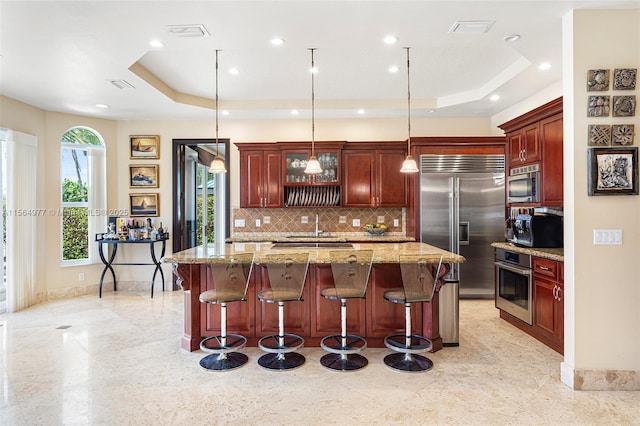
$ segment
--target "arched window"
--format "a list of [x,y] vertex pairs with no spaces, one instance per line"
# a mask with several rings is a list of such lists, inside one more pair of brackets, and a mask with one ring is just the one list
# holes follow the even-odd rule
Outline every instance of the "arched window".
[[96,251],[92,243],[94,235],[99,232],[105,232],[107,223],[106,210],[106,171],[105,148],[102,138],[98,133],[91,129],[83,127],[73,127],[62,136],[61,145],[61,224],[62,260],[63,264],[76,264],[97,262]]

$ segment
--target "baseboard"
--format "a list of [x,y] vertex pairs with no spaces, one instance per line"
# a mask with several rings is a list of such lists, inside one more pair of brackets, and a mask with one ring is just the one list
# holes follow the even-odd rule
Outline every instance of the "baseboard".
[[640,390],[640,371],[630,370],[575,370],[563,362],[561,364],[561,381],[574,390],[597,391],[636,391]]

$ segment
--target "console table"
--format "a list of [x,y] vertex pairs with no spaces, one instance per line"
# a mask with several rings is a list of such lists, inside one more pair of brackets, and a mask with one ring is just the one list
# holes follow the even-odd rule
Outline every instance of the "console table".
[[[166,246],[166,242],[169,237],[168,233],[162,233],[158,239],[153,239],[125,240],[105,238],[105,234],[97,234],[96,237],[100,259],[105,266],[102,272],[99,283],[99,296],[101,299],[102,293],[103,279],[108,270],[111,272],[114,283],[114,291],[118,290],[115,272],[112,266],[139,266],[144,265],[155,266],[151,282],[151,298],[153,298],[154,286],[156,276],[159,271],[162,281],[162,289],[164,292],[164,276],[160,260],[164,257]],[[149,244],[152,263],[114,263],[118,247],[120,244]],[[105,257],[102,245],[112,246],[109,257]],[[161,253],[158,258],[155,253],[155,243],[161,243]]]

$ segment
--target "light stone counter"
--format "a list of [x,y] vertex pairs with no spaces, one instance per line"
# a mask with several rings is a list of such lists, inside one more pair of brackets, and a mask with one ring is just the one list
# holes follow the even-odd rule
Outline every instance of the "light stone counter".
[[519,253],[527,254],[533,256],[544,258],[561,262],[564,262],[564,252],[563,248],[533,248],[523,247],[517,246],[511,243],[501,242],[495,242],[490,245],[495,248],[499,248]]
[[[284,254],[294,252],[309,252],[311,264],[325,264],[330,263],[329,254],[331,250],[350,250],[350,248],[313,248],[305,247],[273,248],[273,243],[229,243],[222,245],[210,244],[206,247],[200,246],[166,256],[161,260],[166,263],[183,264],[202,264],[218,262],[218,256],[241,253],[254,253],[256,262],[260,263],[261,257],[267,254]],[[427,244],[416,242],[403,242],[399,243],[353,243],[353,249],[372,249],[374,253],[373,263],[398,263],[398,256],[402,254],[432,256],[438,259],[442,254],[444,263],[464,263],[464,257]]]
[[303,242],[309,241],[336,242],[369,242],[376,243],[399,242],[415,242],[415,238],[400,234],[388,232],[382,235],[372,235],[365,232],[352,233],[338,233],[322,234],[319,236],[308,234],[309,235],[298,233],[293,234],[283,233],[257,233],[249,235],[235,235],[227,239],[227,242]]

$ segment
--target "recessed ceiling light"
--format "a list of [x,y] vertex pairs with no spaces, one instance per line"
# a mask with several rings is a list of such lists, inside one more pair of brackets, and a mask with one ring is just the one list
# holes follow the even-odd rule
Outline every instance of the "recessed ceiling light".
[[153,47],[160,48],[164,46],[164,43],[162,41],[158,40],[151,40],[149,44]]
[[492,94],[494,95],[491,95],[489,99],[494,102],[499,100],[500,98],[500,96],[496,94]]
[[391,45],[397,43],[398,41],[398,37],[393,35],[386,35],[383,40],[385,44]]
[[234,67],[233,67],[229,69],[229,73],[233,75],[238,75],[239,73],[239,69]]
[[279,37],[275,37],[270,40],[270,41],[272,45],[277,46],[283,45],[285,42],[285,40]]
[[549,70],[551,68],[551,64],[547,62],[542,62],[544,63],[540,63],[538,67],[539,70],[544,71]]
[[506,36],[502,39],[506,42],[514,42],[520,39],[520,35],[518,34],[513,34]]
[[399,71],[399,67],[395,65],[393,65],[389,67],[388,70],[391,73],[397,73]]
[[294,115],[298,115],[299,113],[299,111],[294,109],[294,110],[291,111],[291,114]]
[[365,110],[363,109],[358,109],[357,111],[357,115],[358,114],[362,115],[365,114]]
[[228,116],[230,113],[228,110],[225,110],[221,111],[222,115]]
[[110,105],[99,103],[95,105],[98,108],[106,109],[110,107],[108,106]]
[[433,109],[429,109],[424,112],[431,114],[429,113],[433,113],[436,111]]
[[311,71],[309,72],[316,74],[314,73],[318,73],[318,68],[314,67],[312,69],[311,67],[309,71]]

